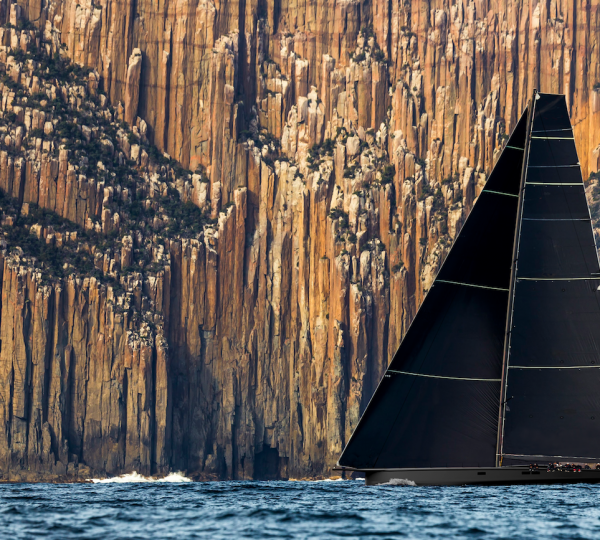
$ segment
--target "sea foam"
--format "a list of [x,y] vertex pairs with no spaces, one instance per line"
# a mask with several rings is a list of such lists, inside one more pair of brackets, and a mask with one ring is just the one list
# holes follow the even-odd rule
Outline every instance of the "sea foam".
[[180,483],[191,482],[193,481],[179,472],[171,473],[165,477],[160,478],[148,477],[141,475],[134,471],[134,472],[116,477],[101,479],[91,479],[91,482],[96,483],[142,483],[159,482]]
[[413,481],[406,479],[396,478],[392,478],[389,482],[380,484],[378,485],[387,486],[407,486],[416,487],[417,484]]

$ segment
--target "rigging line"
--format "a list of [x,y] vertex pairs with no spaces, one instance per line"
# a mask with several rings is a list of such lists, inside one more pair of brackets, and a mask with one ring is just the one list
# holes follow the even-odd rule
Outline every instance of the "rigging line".
[[589,369],[600,368],[600,365],[590,365],[586,366],[507,366],[511,369]]
[[507,145],[506,145],[505,148],[517,150],[522,151],[525,149],[523,148],[518,147]]
[[466,283],[451,281],[437,279],[433,283],[443,283],[463,286],[477,288],[507,292],[509,291],[509,289],[493,287]]
[[484,189],[483,188],[482,192],[495,194],[507,196],[514,197],[518,198],[520,196],[513,194],[490,190]]
[[424,374],[402,371],[397,371],[388,369],[387,372],[396,374],[400,374],[413,376],[420,377],[440,379],[453,380],[470,381],[493,382],[499,382],[502,380],[500,379],[474,378],[458,377],[443,376]]

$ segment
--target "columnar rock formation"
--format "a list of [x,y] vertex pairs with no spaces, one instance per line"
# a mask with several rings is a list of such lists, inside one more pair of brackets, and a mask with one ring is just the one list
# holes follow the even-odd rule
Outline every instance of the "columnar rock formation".
[[[61,1],[2,4],[4,28],[0,30],[1,95],[0,190],[4,193],[0,370],[0,474],[12,478],[52,475],[75,477],[135,470],[152,474],[180,468],[200,478],[302,477],[328,475],[482,186],[502,146],[534,88],[567,94],[585,175],[598,169],[600,92],[598,5],[581,0],[548,2],[408,0],[320,3],[178,1],[171,4]],[[600,196],[594,177],[588,188],[592,202]],[[88,68],[72,70],[59,57]]]
[[[520,1],[378,0],[331,3],[316,1],[299,5],[282,1],[213,3],[208,0],[190,0],[160,4],[144,1],[124,5],[105,0],[97,4],[75,0],[64,0],[47,4],[21,2],[24,13],[57,42],[66,44],[66,52],[75,62],[95,67],[101,75],[102,86],[114,104],[133,94],[140,93],[139,114],[153,129],[157,145],[186,165],[213,165],[223,150],[229,160],[234,160],[234,147],[216,149],[225,134],[237,141],[237,132],[253,118],[253,108],[269,116],[269,122],[260,126],[275,132],[285,122],[290,108],[314,86],[324,107],[326,123],[334,109],[341,74],[351,67],[351,82],[356,88],[377,87],[392,99],[374,105],[384,112],[388,105],[393,106],[394,130],[401,129],[418,155],[424,159],[438,138],[443,147],[445,176],[457,168],[456,158],[471,158],[471,166],[487,167],[492,157],[483,152],[474,161],[471,146],[477,130],[495,129],[501,118],[507,127],[512,126],[534,88],[547,92],[566,93],[579,140],[582,159],[595,170],[598,157],[599,59],[596,45],[600,30],[597,4],[591,0]],[[373,71],[350,63],[360,29],[370,25],[389,67]],[[362,116],[346,118],[358,128],[378,127],[373,111],[362,110]],[[132,60],[142,54],[141,79],[132,74]],[[277,66],[289,83],[278,87],[276,80],[270,81]],[[494,99],[493,110],[482,112],[489,97]],[[367,92],[363,96],[364,106],[378,95]],[[5,16],[8,21],[9,9],[5,3]]]

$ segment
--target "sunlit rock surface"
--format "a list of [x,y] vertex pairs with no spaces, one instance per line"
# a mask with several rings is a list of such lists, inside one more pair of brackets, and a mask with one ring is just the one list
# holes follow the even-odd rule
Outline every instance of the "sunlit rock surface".
[[[356,1],[294,3],[189,1],[120,3],[60,1],[1,6],[0,10],[0,181],[2,217],[0,353],[0,476],[5,479],[79,479],[137,471],[144,475],[183,471],[192,478],[275,478],[328,476],[485,182],[487,176],[534,88],[566,94],[585,178],[598,169],[600,134],[599,14],[597,6],[582,1],[530,2]],[[586,188],[596,216],[600,191],[593,173]]]

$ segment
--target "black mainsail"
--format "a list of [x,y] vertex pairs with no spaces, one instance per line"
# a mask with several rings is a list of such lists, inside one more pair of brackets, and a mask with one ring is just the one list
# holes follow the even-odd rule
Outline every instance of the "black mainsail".
[[525,462],[584,458],[600,460],[600,419],[600,369],[587,369],[600,365],[600,272],[582,178],[564,96],[536,94],[517,125],[439,273],[340,458],[339,466],[364,470],[434,468],[489,467]]
[[499,450],[501,465],[523,461],[600,460],[600,282],[600,270],[582,176],[564,96],[538,94],[535,104],[524,190],[524,198],[516,268],[514,303],[507,361],[503,433]]

